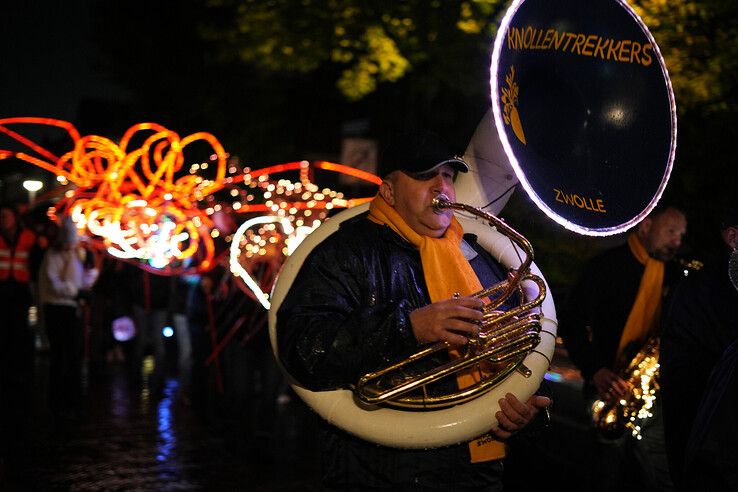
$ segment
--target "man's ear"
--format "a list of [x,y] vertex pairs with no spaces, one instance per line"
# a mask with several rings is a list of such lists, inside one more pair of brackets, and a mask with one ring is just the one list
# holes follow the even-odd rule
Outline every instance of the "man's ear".
[[383,180],[379,188],[379,193],[382,197],[390,206],[394,206],[395,202],[393,186],[391,182],[387,180]]
[[637,234],[639,238],[643,242],[648,235],[649,232],[653,223],[653,219],[647,217],[647,218],[643,219],[641,223],[638,226],[637,230]]

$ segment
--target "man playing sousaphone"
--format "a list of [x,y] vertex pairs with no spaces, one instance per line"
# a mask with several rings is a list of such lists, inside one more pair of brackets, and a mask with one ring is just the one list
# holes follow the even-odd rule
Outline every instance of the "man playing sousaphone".
[[[603,402],[616,402],[629,400],[631,391],[639,390],[628,383],[627,365],[639,354],[651,349],[651,343],[657,340],[662,302],[668,288],[681,277],[683,268],[673,261],[686,231],[687,222],[683,212],[672,206],[660,205],[631,232],[626,243],[597,255],[585,266],[583,274],[571,293],[560,315],[560,332],[571,359],[580,370],[584,379],[584,396],[589,409],[594,409],[594,429],[599,453],[593,476],[595,490],[622,490],[632,486],[640,490],[671,490],[665,455],[659,397],[648,411],[652,416],[645,419],[643,428],[626,429],[620,426],[621,435],[606,435],[602,427],[616,423],[597,420],[596,400]],[[633,484],[623,483],[626,476],[638,481]],[[651,355],[659,356],[657,345]]]
[[[287,371],[302,385],[314,391],[349,387],[365,374],[412,354],[419,346],[443,340],[458,350],[478,333],[483,302],[470,294],[505,278],[504,269],[470,237],[466,235],[450,210],[434,208],[433,199],[442,194],[455,201],[454,180],[458,172],[468,172],[467,163],[455,157],[433,134],[417,133],[401,137],[380,152],[380,174],[383,180],[368,213],[343,222],[338,231],[319,244],[307,258],[278,311],[276,328],[280,358]],[[536,394],[523,403],[510,393],[500,400],[496,426],[486,435],[472,441],[435,449],[396,449],[369,443],[328,424],[323,434],[324,485],[327,490],[393,489],[500,490],[505,440],[535,419],[552,400]]]

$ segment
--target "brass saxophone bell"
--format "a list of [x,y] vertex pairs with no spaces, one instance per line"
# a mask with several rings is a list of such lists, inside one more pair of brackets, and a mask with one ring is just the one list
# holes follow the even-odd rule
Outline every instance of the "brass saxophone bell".
[[592,408],[592,417],[594,426],[600,435],[606,439],[619,439],[629,430],[634,438],[641,440],[641,428],[643,423],[652,416],[651,410],[659,393],[659,359],[660,345],[658,336],[653,335],[649,338],[641,349],[619,373],[622,379],[629,383],[630,389],[626,395],[620,398],[611,398],[595,401]]
[[604,439],[611,440],[615,440],[619,439],[625,434],[626,428],[626,416],[622,406],[616,401],[609,399],[607,401],[601,400],[597,400],[593,403],[592,408],[593,415],[597,415],[596,428],[598,432]]

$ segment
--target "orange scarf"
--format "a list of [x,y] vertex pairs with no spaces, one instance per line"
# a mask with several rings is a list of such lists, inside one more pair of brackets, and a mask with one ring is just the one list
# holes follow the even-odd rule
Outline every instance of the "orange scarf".
[[[450,298],[457,292],[462,296],[467,296],[482,290],[482,285],[469,263],[464,257],[460,248],[463,235],[463,229],[454,216],[450,225],[442,237],[434,238],[418,234],[402,218],[381,196],[377,195],[370,204],[369,219],[376,223],[386,225],[407,241],[417,247],[420,253],[424,276],[432,303]],[[494,440],[489,435],[485,435],[469,443],[472,463],[501,459],[505,456],[505,448],[502,442]],[[464,388],[476,381],[479,376],[471,372],[463,372],[456,377],[459,387]],[[459,357],[458,351],[450,351],[452,356]]]
[[631,233],[628,238],[628,243],[630,250],[636,259],[645,266],[636,298],[627,319],[619,344],[616,361],[621,362],[624,350],[631,342],[636,341],[642,344],[657,325],[660,316],[664,273],[664,263],[651,257],[638,239],[635,233]]

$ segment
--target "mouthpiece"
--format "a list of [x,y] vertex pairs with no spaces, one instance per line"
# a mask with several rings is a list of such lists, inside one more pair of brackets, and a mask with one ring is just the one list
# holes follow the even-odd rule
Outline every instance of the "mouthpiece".
[[433,199],[432,203],[434,210],[438,212],[442,209],[447,208],[452,203],[447,195],[443,194],[439,194]]

